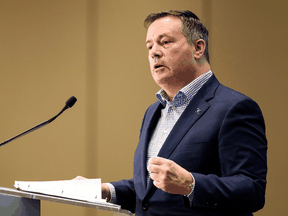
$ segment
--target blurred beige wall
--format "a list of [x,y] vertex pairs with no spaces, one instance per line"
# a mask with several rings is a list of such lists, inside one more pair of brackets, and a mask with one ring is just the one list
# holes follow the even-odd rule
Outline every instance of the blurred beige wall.
[[[269,144],[268,159],[269,172],[265,207],[254,215],[263,216],[288,214],[286,202],[288,190],[285,186],[288,179],[287,169],[288,159],[286,143],[288,139],[286,131],[288,118],[287,110],[287,76],[284,66],[288,45],[286,40],[288,15],[283,1],[237,0],[230,1],[194,0],[149,0],[141,1],[123,0],[119,1],[105,0],[51,0],[47,1],[27,0],[0,0],[0,141],[5,140],[57,114],[71,95],[77,96],[78,101],[73,108],[68,110],[56,120],[46,127],[2,147],[0,153],[1,173],[0,186],[12,188],[15,180],[47,180],[68,179],[81,175],[91,178],[101,177],[103,182],[131,178],[133,170],[133,154],[137,145],[142,118],[147,107],[155,101],[155,94],[158,89],[150,75],[145,44],[146,31],[142,23],[146,15],[153,12],[171,9],[187,9],[196,13],[204,22],[210,31],[210,53],[212,70],[223,84],[246,94],[259,103],[265,117]],[[41,216],[84,215],[113,215],[103,211],[48,202],[41,202]]]

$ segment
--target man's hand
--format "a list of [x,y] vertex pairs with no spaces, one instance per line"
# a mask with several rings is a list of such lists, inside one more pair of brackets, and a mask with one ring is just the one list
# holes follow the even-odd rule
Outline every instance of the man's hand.
[[147,168],[149,172],[151,172],[150,176],[153,181],[153,183],[157,188],[161,189],[166,192],[174,194],[188,195],[191,191],[191,187],[189,186],[193,183],[193,179],[190,173],[186,170],[171,160],[159,157],[154,157],[150,159],[149,164]]
[[109,202],[111,198],[110,190],[107,184],[103,183],[101,183],[102,197],[102,199],[106,199],[107,202]]
[[[111,198],[110,191],[110,190],[107,184],[103,183],[101,183],[102,199],[106,199],[107,202],[109,202]],[[73,179],[71,180],[80,180],[89,179],[81,176],[78,176]]]

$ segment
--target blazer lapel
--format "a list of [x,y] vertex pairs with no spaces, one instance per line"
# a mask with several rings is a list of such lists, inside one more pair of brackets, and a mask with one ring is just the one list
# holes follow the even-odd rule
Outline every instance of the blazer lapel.
[[[215,91],[219,85],[219,83],[214,74],[202,87],[194,97],[180,117],[167,138],[159,152],[157,157],[169,158],[172,153],[177,146],[181,141],[185,135],[201,116],[203,116],[210,106],[207,101],[214,97]],[[146,191],[146,195],[151,188],[153,184],[152,180],[150,178]]]
[[159,152],[158,156],[165,158],[170,158],[169,157],[185,135],[200,117],[204,115],[206,111],[210,106],[207,101],[214,97],[215,90],[220,85],[214,74],[202,87],[194,97],[184,111],[173,128],[163,145]]
[[202,97],[200,94],[196,95],[192,102],[188,105],[175,125],[167,138],[159,152],[158,156],[161,157],[165,158],[169,158],[169,157],[185,135],[195,123],[206,111],[210,106]]
[[[185,135],[188,131],[195,123],[206,111],[209,107],[209,104],[204,100],[203,99],[201,95],[197,94],[186,108],[177,122],[174,126],[172,130],[161,148],[157,156],[159,157],[166,158],[168,159],[169,157]],[[146,191],[147,193],[151,188],[153,184],[152,180],[150,178]]]

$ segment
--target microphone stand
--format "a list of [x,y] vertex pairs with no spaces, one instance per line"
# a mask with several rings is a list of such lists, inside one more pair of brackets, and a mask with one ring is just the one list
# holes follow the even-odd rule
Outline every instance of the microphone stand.
[[70,108],[74,105],[77,100],[74,96],[71,96],[67,101],[65,106],[57,115],[50,119],[44,122],[39,124],[32,128],[27,130],[5,141],[0,144],[0,147],[12,141],[21,137],[38,129],[52,122],[53,121],[68,108]]

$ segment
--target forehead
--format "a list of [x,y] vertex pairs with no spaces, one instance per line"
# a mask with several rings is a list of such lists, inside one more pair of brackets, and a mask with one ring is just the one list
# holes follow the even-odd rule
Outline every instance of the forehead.
[[147,31],[146,41],[147,40],[149,40],[160,35],[167,34],[173,36],[178,36],[183,35],[181,30],[182,24],[182,22],[180,18],[173,16],[166,16],[168,17],[163,17],[156,20],[150,25]]

